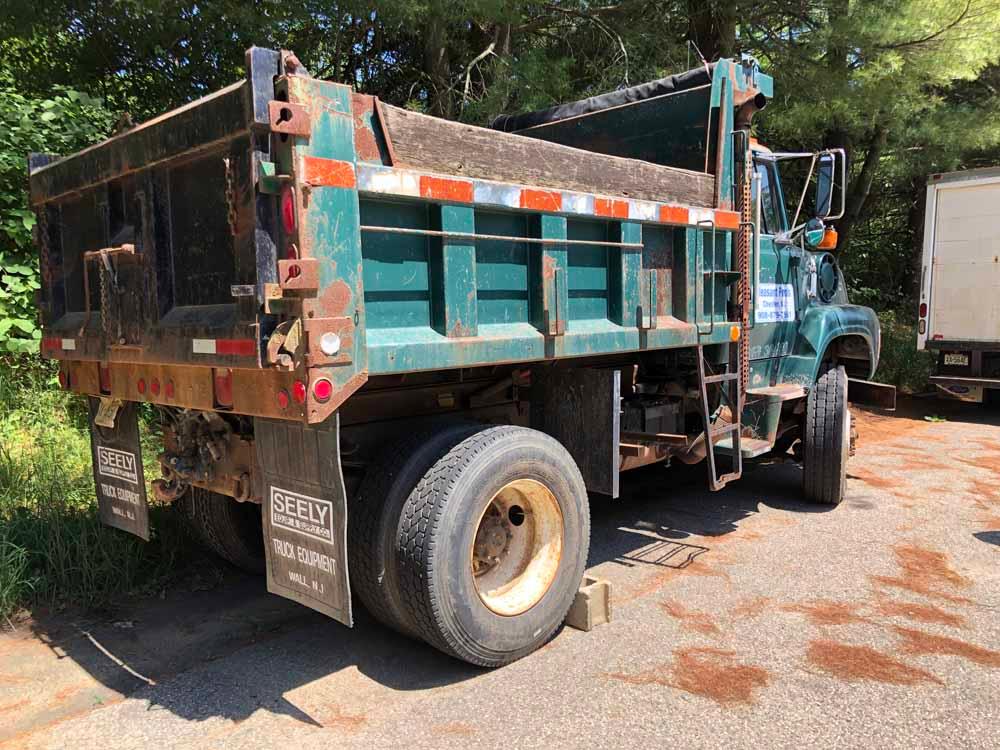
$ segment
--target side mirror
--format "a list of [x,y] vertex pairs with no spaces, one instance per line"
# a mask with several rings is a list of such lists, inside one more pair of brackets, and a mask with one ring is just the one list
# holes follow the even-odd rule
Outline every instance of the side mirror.
[[832,212],[835,180],[836,156],[832,153],[828,152],[820,155],[818,161],[816,191],[815,213],[818,218],[824,219],[830,216]]
[[811,249],[815,249],[819,247],[824,240],[826,229],[822,219],[818,218],[813,218],[805,226],[803,238],[806,246]]

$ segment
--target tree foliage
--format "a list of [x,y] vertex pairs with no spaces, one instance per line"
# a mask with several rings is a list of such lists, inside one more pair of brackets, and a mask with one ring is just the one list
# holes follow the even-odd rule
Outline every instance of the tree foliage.
[[[446,117],[484,124],[500,112],[536,108],[636,83],[699,65],[701,60],[752,52],[776,79],[776,98],[758,121],[759,134],[771,147],[797,150],[839,145],[849,153],[851,168],[848,213],[840,224],[845,262],[856,294],[881,306],[902,304],[913,291],[922,222],[922,190],[929,172],[1000,162],[1000,0],[525,0],[388,0],[371,4],[357,0],[83,0],[0,0],[0,37],[0,81],[7,104],[0,142],[0,202],[4,264],[12,269],[33,266],[26,238],[31,219],[25,212],[23,157],[27,150],[69,152],[106,133],[113,118],[127,111],[137,122],[208,93],[242,76],[243,51],[252,44],[293,49],[313,75],[350,83],[385,100]],[[26,282],[5,282],[0,319],[30,320],[28,297],[11,289],[32,285],[30,273]]]

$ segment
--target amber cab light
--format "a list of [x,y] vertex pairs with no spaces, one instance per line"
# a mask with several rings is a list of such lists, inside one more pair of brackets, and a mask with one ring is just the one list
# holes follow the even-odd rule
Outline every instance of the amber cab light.
[[321,378],[316,380],[313,386],[313,394],[317,401],[321,402],[325,402],[329,400],[333,394],[333,384],[329,379]]
[[823,237],[817,247],[823,250],[831,251],[836,249],[838,241],[838,233],[834,227],[826,227],[824,233]]
[[292,392],[292,398],[298,403],[305,403],[307,395],[307,388],[305,383],[301,380],[297,380],[293,383]]
[[281,196],[281,215],[283,228],[286,234],[291,234],[295,232],[296,228],[296,220],[294,191],[290,186],[286,186],[282,191]]

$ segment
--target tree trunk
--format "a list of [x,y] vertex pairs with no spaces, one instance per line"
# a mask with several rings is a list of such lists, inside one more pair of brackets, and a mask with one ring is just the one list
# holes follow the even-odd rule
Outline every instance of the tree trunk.
[[862,218],[876,172],[887,141],[888,131],[881,122],[875,129],[869,142],[864,162],[857,176],[850,184],[846,198],[846,206],[845,215],[835,223],[839,236],[838,246],[842,253],[848,249],[853,228]]
[[736,50],[736,33],[738,10],[736,0],[714,0],[710,2],[695,0],[688,0],[689,37],[696,45],[707,61],[711,62],[721,57],[732,57]]
[[447,19],[439,6],[435,4],[427,15],[427,22],[422,34],[423,42],[423,68],[428,81],[428,114],[453,119],[455,111],[455,103],[451,85],[451,66],[448,46]]

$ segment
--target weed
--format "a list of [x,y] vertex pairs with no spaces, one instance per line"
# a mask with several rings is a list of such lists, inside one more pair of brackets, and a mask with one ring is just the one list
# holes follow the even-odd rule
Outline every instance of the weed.
[[[177,574],[180,564],[193,549],[185,524],[169,506],[153,505],[150,509],[152,537],[148,543],[101,524],[94,491],[85,400],[54,388],[53,370],[44,363],[26,367],[21,360],[16,368],[0,365],[0,618],[31,604],[102,606],[123,595],[155,591]],[[144,437],[148,437],[149,427],[143,424]]]

